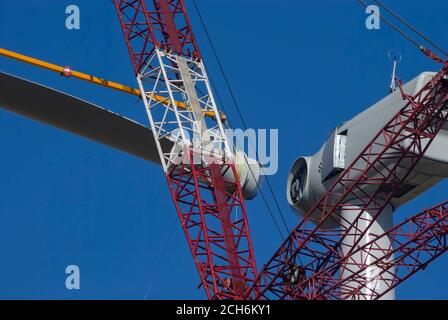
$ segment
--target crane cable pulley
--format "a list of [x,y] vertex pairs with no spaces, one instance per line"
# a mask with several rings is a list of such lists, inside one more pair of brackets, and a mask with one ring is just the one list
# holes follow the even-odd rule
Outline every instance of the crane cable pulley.
[[[445,60],[441,58],[435,53],[428,48],[420,44],[414,39],[410,36],[404,32],[393,23],[383,16],[373,12],[376,16],[388,25],[394,30],[419,49],[425,55],[438,63],[445,63]],[[448,55],[445,50],[442,49],[429,38],[419,31],[409,23],[399,16],[392,10],[381,2],[377,0],[374,1],[383,8],[399,21],[439,51],[446,57],[448,58]],[[357,0],[364,8],[369,8],[365,1],[361,0]]]

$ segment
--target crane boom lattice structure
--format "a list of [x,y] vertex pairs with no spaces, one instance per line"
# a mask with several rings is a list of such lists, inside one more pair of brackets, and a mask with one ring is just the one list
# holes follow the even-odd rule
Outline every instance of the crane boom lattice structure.
[[[391,222],[394,208],[411,199],[417,192],[401,202],[395,200],[426,183],[419,193],[447,176],[439,177],[434,172],[438,167],[429,173],[418,172],[422,167],[431,165],[436,161],[428,162],[431,144],[448,130],[448,63],[404,33],[386,18],[380,18],[422,51],[427,56],[444,67],[429,80],[428,74],[413,87],[412,95],[405,92],[404,86],[400,83],[400,95],[394,93],[381,102],[380,109],[373,107],[363,114],[364,120],[375,112],[381,116],[386,108],[391,119],[385,124],[385,119],[357,123],[336,129],[318,156],[297,159],[308,166],[307,161],[315,166],[297,168],[288,187],[291,203],[305,216],[259,273],[256,268],[244,198],[251,198],[255,187],[259,190],[259,181],[245,157],[246,163],[235,163],[241,154],[233,149],[226,134],[225,115],[219,111],[208,75],[192,30],[183,0],[113,0],[129,52],[139,89],[127,86],[0,48],[0,55],[85,81],[137,96],[142,99],[151,129],[65,94],[3,73],[0,80],[13,93],[0,95],[4,108],[132,154],[162,166],[175,207],[200,277],[201,286],[209,299],[280,299],[284,300],[319,299],[376,299],[387,296],[397,286],[448,250],[448,201],[425,210],[393,226]],[[378,1],[374,1],[427,42],[446,56],[446,52]],[[299,204],[307,181],[318,185],[315,189],[309,188],[312,199]],[[349,158],[346,152],[350,138],[349,132],[364,136],[353,146]],[[102,124],[93,126],[77,120],[92,116]],[[323,155],[328,145],[339,150],[325,159]],[[45,108],[29,108],[35,101],[40,101]],[[26,100],[14,93],[27,91]],[[374,125],[364,134],[365,123]],[[437,147],[445,152],[446,144]],[[346,167],[345,158],[353,162]],[[312,170],[316,179],[309,179]],[[334,166],[335,154],[339,164]],[[417,185],[407,182],[414,179]],[[357,0],[366,8],[364,1]]]
[[[377,236],[368,243],[356,249],[353,254],[363,255],[364,259],[359,270],[343,278],[327,276],[326,285],[315,298],[320,299],[348,299],[361,298],[374,300],[382,297],[390,290],[394,288],[417,272],[425,269],[427,265],[448,250],[447,236],[448,232],[448,202],[444,202],[406,219],[401,223],[381,235]],[[364,280],[367,276],[375,281],[384,281],[389,284],[387,290],[378,290],[374,287],[370,288],[367,295],[363,291],[367,284]],[[385,237],[390,238],[390,247],[384,248],[377,245]],[[374,274],[367,274],[371,265],[377,266]],[[340,263],[349,264],[350,257],[345,257]]]
[[[219,114],[208,77],[195,40],[184,5],[183,0],[153,0],[148,7],[143,0],[114,0],[147,113],[157,145],[162,164],[174,202],[199,273],[203,287],[209,299],[238,299],[251,294],[250,289],[257,276],[255,263],[242,192],[234,162],[233,153],[226,137],[224,126],[220,117],[204,117],[205,114]],[[166,151],[162,149],[160,141],[167,138],[174,142],[174,149]],[[179,102],[187,106],[184,110],[177,107]],[[163,101],[153,99],[155,95],[164,97]],[[238,216],[233,214],[238,209]]]
[[[392,196],[402,188],[405,180],[421,159],[446,120],[448,115],[448,89],[446,77],[448,72],[446,63],[441,71],[414,96],[410,96],[402,91],[403,99],[407,100],[405,106],[387,123],[354,161],[337,179],[324,195],[307,214],[302,222],[297,226],[264,268],[259,275],[260,286],[257,298],[308,299],[339,297],[363,299],[378,298],[372,290],[354,290],[352,281],[348,287],[342,285],[341,274],[347,280],[360,270],[351,271],[350,265],[361,240],[370,226],[376,221],[386,206],[390,203]],[[340,212],[348,203],[352,203],[355,198],[358,206],[351,220],[341,217]],[[337,220],[341,227],[334,230],[325,230],[320,228],[327,219]],[[373,247],[368,247],[369,266],[372,266]],[[378,264],[386,264],[392,268],[395,260],[391,261],[386,259]],[[319,218],[317,223],[311,219],[311,215],[317,211]],[[403,249],[409,254],[418,249],[414,246]],[[392,281],[388,281],[388,286],[396,286],[397,282],[395,276]],[[342,241],[347,238],[351,239],[349,247]],[[369,287],[364,278],[360,285]],[[331,288],[331,294],[323,294]],[[386,236],[393,237],[393,232]],[[389,268],[389,273],[395,272]],[[371,276],[374,282],[376,276]]]

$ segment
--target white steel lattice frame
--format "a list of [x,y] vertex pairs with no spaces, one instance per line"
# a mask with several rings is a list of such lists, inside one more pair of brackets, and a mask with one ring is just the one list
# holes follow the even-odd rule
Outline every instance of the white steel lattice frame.
[[[181,71],[178,65],[183,59],[186,63],[197,95],[199,105],[202,113],[210,113],[219,114],[208,77],[203,62],[196,59],[183,57],[175,54],[156,49],[146,65],[137,77],[138,82],[147,113],[156,141],[163,168],[166,174],[171,166],[178,164],[178,158],[174,157],[171,151],[163,150],[161,146],[161,140],[168,138],[178,146],[187,148],[195,154],[202,156],[194,161],[197,163],[223,160],[224,163],[234,158],[225,134],[224,126],[220,117],[209,118],[203,117],[207,127],[205,132],[200,131],[199,120],[195,116],[193,108],[189,107],[181,109],[176,106],[179,102],[189,106],[193,105],[191,99],[185,88],[185,82],[181,75]],[[160,101],[155,101],[154,96],[161,96],[166,98]]]

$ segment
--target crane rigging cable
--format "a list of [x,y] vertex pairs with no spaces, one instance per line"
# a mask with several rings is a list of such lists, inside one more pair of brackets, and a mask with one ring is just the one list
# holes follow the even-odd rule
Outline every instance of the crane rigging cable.
[[[270,217],[274,224],[282,240],[286,239],[276,218],[268,202],[263,190],[261,189],[259,184],[257,180],[256,185],[257,189],[261,197]],[[213,78],[210,74],[209,79],[210,77],[210,82],[222,109],[226,115],[228,114],[224,105],[223,101],[220,96],[213,80]],[[254,173],[252,168],[249,164],[247,159],[245,159],[245,161],[248,166],[251,175],[254,177]],[[227,116],[226,120],[228,124],[232,127],[230,119]],[[285,223],[286,229],[286,234],[290,234],[287,226]],[[233,151],[236,152],[236,149],[234,145],[233,147]]]
[[[407,34],[401,30],[386,18],[385,18],[381,15],[374,14],[378,16],[378,18],[379,18],[393,29],[411,43],[418,48],[421,49],[422,46],[411,37]],[[364,8],[368,8],[368,5],[362,0],[357,0]]]
[[[433,52],[424,46],[420,44],[410,36],[401,30],[399,28],[386,18],[385,18],[381,15],[377,13],[372,11],[373,15],[374,14],[380,19],[388,25],[394,30],[415,46],[424,54],[433,60],[439,63],[444,63],[444,60],[438,56]],[[368,8],[368,5],[362,0],[357,0],[364,8]],[[430,41],[430,43],[434,43],[433,42],[429,40],[430,39],[419,32],[418,32],[420,36],[423,36],[425,40],[426,39]],[[417,30],[416,29],[412,27],[413,32],[417,32]],[[443,49],[442,52],[444,52]]]
[[436,49],[441,52],[444,56],[448,57],[448,53],[433,41],[427,36],[418,30],[400,16],[387,6],[378,0],[374,0],[378,5],[384,9],[389,13],[395,18],[411,30],[422,38]]
[[[268,213],[282,240],[285,240],[286,238],[282,231],[280,226],[271,208],[263,191],[260,187],[257,181],[256,186],[258,191],[268,212]],[[231,127],[233,127],[231,123],[229,116],[228,118],[228,113],[222,98],[217,89],[213,76],[209,75],[211,85],[215,93],[220,106],[226,115],[226,123]],[[202,26],[207,37],[210,45],[214,53],[214,56],[217,57],[217,54],[209,33],[198,7],[195,1],[193,0],[194,5]],[[245,159],[246,163],[248,166],[251,175],[254,177],[254,174],[252,168],[249,164],[247,159]],[[286,234],[289,234],[289,231],[286,225]],[[235,146],[233,146],[233,151],[236,152]]]
[[159,256],[154,267],[154,269],[149,281],[143,300],[148,300],[150,295],[150,292],[153,286],[154,280],[156,279],[164,258],[167,252],[172,239],[177,227],[178,223],[178,219],[174,219],[174,220],[171,227],[169,232]]
[[[280,226],[271,208],[263,191],[260,186],[257,180],[256,187],[261,197],[270,217],[274,224],[282,240],[285,240],[286,238],[282,231]],[[227,110],[223,101],[216,87],[213,76],[209,75],[211,85],[215,93],[220,106],[226,116],[225,122],[231,127],[233,127],[230,120],[227,116]],[[251,176],[255,177],[252,167],[249,164],[247,159],[244,159],[249,169]],[[236,153],[236,147],[232,146],[233,151]],[[286,234],[290,233],[286,225]]]
[[[225,71],[222,63],[212,39],[211,35],[204,20],[199,7],[196,0],[192,0],[193,3],[198,16],[205,33],[207,39],[212,50],[214,57],[217,62],[219,68],[231,97],[236,110],[244,129],[247,130],[248,128],[237,99],[226,72]],[[290,232],[289,228],[282,210],[276,197],[269,179],[265,175],[265,179],[273,199],[276,207],[281,217],[284,226],[288,235]],[[258,183],[257,184],[257,188],[259,191],[267,208],[270,213],[272,218],[275,219],[264,195]],[[249,167],[252,175],[254,175],[250,166]],[[252,145],[254,141],[249,140]],[[227,121],[231,122],[227,117]],[[224,112],[228,115],[225,109]],[[283,236],[282,234],[282,238],[285,239]],[[277,225],[277,222],[274,223]],[[258,153],[257,156],[258,159]]]
[[[257,182],[257,188],[260,194],[272,220],[279,234],[284,241],[286,236],[284,236],[272,210],[269,205],[266,197]],[[199,11],[199,9],[195,1],[193,1],[197,12],[203,26],[208,39],[212,47],[215,57],[217,57],[217,53],[209,35],[208,31],[205,26],[202,16]],[[215,85],[210,76],[210,81],[214,91],[215,92],[221,107],[226,115],[227,112],[223,102],[217,90]],[[282,217],[283,222],[286,228],[287,235],[289,231],[285,221],[284,217]],[[248,165],[251,175],[254,176],[252,168]],[[230,120],[225,116],[225,121],[230,124]],[[278,206],[278,202],[273,193],[274,199]],[[141,28],[138,26],[135,27],[142,32]],[[111,3],[114,4],[114,0],[110,0]],[[221,68],[222,70],[222,65],[218,62]],[[270,191],[272,192],[272,187]],[[224,116],[223,119],[224,121]],[[247,158],[246,161],[247,163]]]

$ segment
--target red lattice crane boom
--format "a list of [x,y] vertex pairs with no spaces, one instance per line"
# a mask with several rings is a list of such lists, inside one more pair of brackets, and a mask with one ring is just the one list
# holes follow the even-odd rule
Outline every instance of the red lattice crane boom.
[[[442,70],[413,97],[402,91],[403,99],[408,101],[404,106],[380,131],[353,162],[345,170],[293,231],[260,273],[258,282],[254,287],[259,293],[256,298],[303,299],[332,298],[357,299],[368,299],[377,298],[386,293],[369,290],[360,291],[368,285],[358,277],[366,267],[373,266],[382,268],[389,267],[381,273],[371,275],[373,281],[377,281],[386,271],[391,276],[390,281],[385,281],[389,290],[405,279],[395,276],[394,268],[400,266],[400,260],[388,260],[393,251],[383,255],[382,259],[372,259],[376,253],[373,244],[382,237],[376,237],[369,246],[362,247],[365,256],[369,257],[369,265],[358,265],[355,271],[350,271],[353,257],[360,254],[359,244],[369,226],[374,223],[391,200],[394,193],[399,190],[408,176],[422,158],[448,117],[448,83],[446,79],[448,72],[448,64],[444,63]],[[325,230],[320,228],[327,219],[344,219],[338,213],[352,199],[356,199],[359,207],[354,220],[339,222],[340,228],[333,230]],[[397,250],[413,258],[416,265],[420,264],[420,256],[414,257],[413,253],[430,252],[433,244],[429,242],[416,247],[414,242],[406,243]],[[342,249],[342,242],[347,236],[355,239],[347,252]],[[384,235],[399,243],[397,228],[390,231]],[[312,221],[310,215],[319,212],[319,222]],[[440,225],[428,226],[428,233],[434,232]],[[401,236],[412,238],[412,228],[410,234],[402,234]],[[445,242],[441,242],[441,252],[445,251]],[[432,55],[428,50],[424,49],[425,54]],[[363,213],[369,211],[369,219]],[[437,233],[444,237],[445,232]],[[410,221],[415,224],[421,220]]]
[[[428,264],[448,250],[447,236],[448,232],[448,202],[444,202],[406,219],[386,232],[376,237],[366,244],[354,250],[352,254],[360,254],[364,253],[364,257],[374,257],[372,262],[362,261],[363,266],[359,270],[344,278],[335,277],[333,272],[320,272],[319,283],[325,282],[325,287],[321,287],[318,294],[313,298],[320,299],[352,299],[356,298],[375,299],[380,298],[404,281],[417,272],[426,268]],[[377,268],[376,278],[390,283],[387,290],[370,290],[367,296],[363,291],[366,286],[365,279],[369,263]],[[390,248],[383,248],[376,245],[384,237],[390,238]],[[341,264],[349,264],[350,255],[337,262]],[[390,256],[395,256],[391,261]],[[308,282],[313,281],[309,278]]]
[[[378,133],[355,160],[339,176],[334,184],[307,214],[257,276],[256,268],[242,192],[233,160],[233,153],[225,136],[221,117],[203,118],[205,113],[219,115],[204,65],[193,34],[183,0],[152,0],[147,7],[144,0],[114,0],[142,96],[158,148],[170,191],[208,298],[215,299],[322,299],[341,298],[374,299],[388,291],[366,290],[366,271],[372,264],[376,268],[371,281],[387,275],[384,281],[391,289],[446,251],[447,215],[445,203],[410,218],[366,244],[359,244],[369,226],[374,223],[421,159],[447,119],[448,88],[447,83],[448,66],[445,62],[442,70],[413,97],[402,92],[405,105]],[[353,198],[359,203],[357,214],[349,221],[339,215],[341,209]],[[392,245],[386,252],[375,247],[376,243],[384,237],[390,237]],[[369,261],[350,270],[354,255],[369,256]],[[335,230],[319,228],[329,219],[336,220],[341,227]],[[175,144],[173,149],[165,150],[160,141],[169,136]],[[343,249],[343,239],[353,238],[352,247]],[[207,148],[211,143],[219,145],[217,153]],[[429,50],[423,48],[424,53],[441,63]],[[238,208],[241,214],[239,218],[233,218],[232,212]],[[312,217],[317,211],[319,217],[317,225]],[[369,210],[369,219],[362,214]],[[179,103],[187,107],[180,110]]]
[[[448,63],[423,46],[419,47],[425,55],[444,66],[414,95],[407,94],[400,84],[403,106],[379,131],[348,167],[332,176],[335,180],[294,229],[258,275],[257,271],[244,201],[246,186],[242,188],[235,160],[236,155],[227,138],[224,125],[225,117],[219,112],[202,58],[192,30],[183,0],[113,0],[127,45],[139,89],[129,87],[0,48],[1,55],[70,76],[142,97],[160,160],[174,204],[200,277],[201,285],[209,299],[379,299],[448,250],[448,202],[442,203],[408,218],[388,230],[377,229],[371,228],[390,205],[394,195],[405,189],[405,182],[422,159],[448,118]],[[66,119],[55,121],[53,112],[30,112],[17,105],[10,106],[11,110],[105,143],[104,137],[99,138],[96,129],[74,125]],[[127,147],[134,134],[125,143],[117,144],[115,135],[108,136],[108,144],[134,154],[142,155]],[[418,44],[383,17],[382,19],[414,44]],[[441,52],[448,55],[425,36],[418,34]],[[110,122],[110,114],[101,111],[101,118]],[[96,109],[84,106],[79,114]],[[329,230],[325,226],[336,224],[327,222],[336,222],[337,228]],[[144,159],[155,162],[153,152]],[[381,287],[374,286],[380,281]]]
[[[203,287],[209,299],[238,299],[251,294],[250,289],[257,275],[242,192],[234,162],[233,154],[226,137],[221,117],[216,115],[213,120],[203,114],[219,114],[213,95],[210,83],[195,40],[183,0],[155,0],[151,1],[137,0],[114,0],[142,96],[155,138],[170,191],[198,270]],[[175,147],[165,151],[160,141],[168,136]],[[154,95],[165,97],[162,101],[154,101]],[[187,106],[183,109],[178,109],[179,104]],[[238,216],[233,214],[238,209]]]

